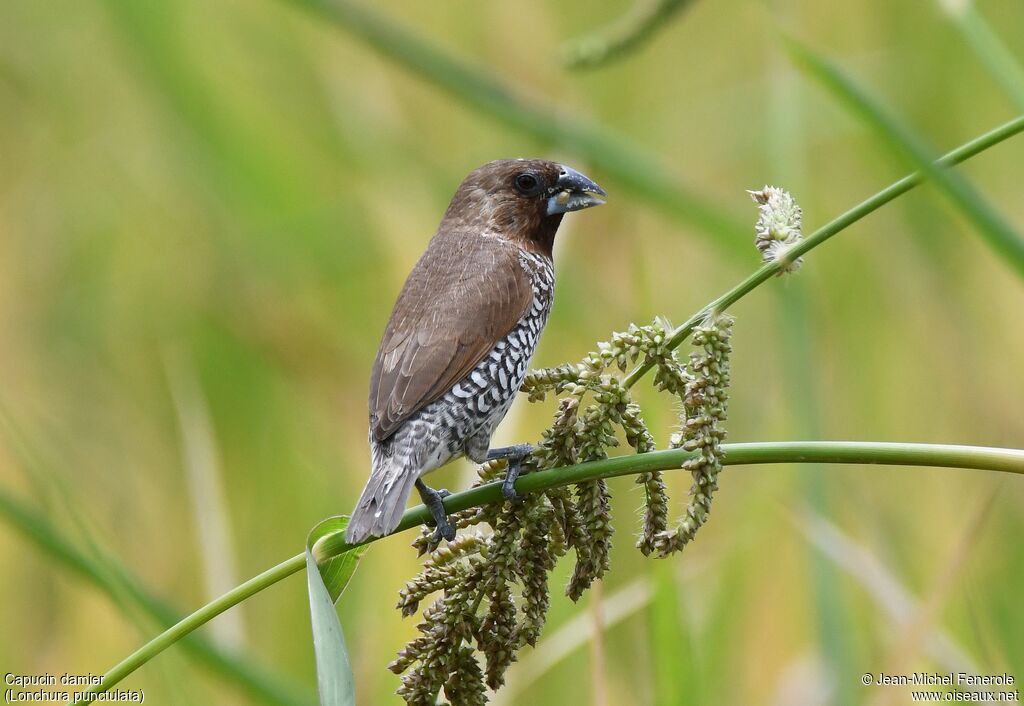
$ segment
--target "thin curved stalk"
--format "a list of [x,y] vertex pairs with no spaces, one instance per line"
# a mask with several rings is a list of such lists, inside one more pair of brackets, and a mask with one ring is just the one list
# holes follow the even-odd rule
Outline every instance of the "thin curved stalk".
[[965,179],[957,173],[937,168],[934,150],[882,104],[859,85],[838,65],[792,38],[785,38],[785,46],[796,63],[850,112],[872,129],[891,153],[923,172],[934,185],[967,220],[982,239],[1002,260],[1024,277],[1024,239],[1008,221]]
[[[787,251],[787,260],[792,261],[820,245],[836,234],[923,182],[926,176],[923,172],[916,172],[901,179],[867,199],[817,230]],[[763,266],[734,287],[697,312],[672,332],[669,344],[670,348],[675,348],[684,341],[710,312],[722,312],[776,274],[787,263],[776,261]],[[1024,131],[1024,116],[1020,116],[970,141],[939,158],[934,164],[937,169],[946,169],[961,163],[987,149],[1019,133]],[[632,371],[623,382],[627,388],[631,387],[654,366],[645,362]]]
[[591,35],[574,40],[563,49],[564,63],[571,69],[592,69],[602,66],[626,55],[638,48],[660,29],[664,28],[674,16],[691,4],[692,0],[641,0],[633,5],[631,9],[607,27]]
[[[868,450],[852,443],[810,442],[790,442],[779,444],[757,444],[772,460],[762,460],[745,444],[725,445],[731,455],[725,461],[727,465],[782,462],[863,463],[897,463],[909,465],[924,465],[914,459],[913,449],[925,448],[921,445],[893,444],[872,444]],[[97,691],[108,689],[157,654],[214,617],[254,594],[304,568],[304,554],[299,554],[237,587],[182,620],[135,652],[109,671]],[[517,490],[528,492],[604,477],[678,468],[689,454],[677,450],[622,457],[527,475],[518,481]],[[922,182],[926,176],[919,172],[904,177],[822,227],[787,251],[794,260],[839,232]],[[935,457],[927,465],[980,468],[1024,473],[1024,451],[939,446],[926,448],[948,448],[958,460],[944,463]],[[739,284],[699,311],[672,333],[669,345],[677,348],[709,312],[724,310],[774,275],[783,265],[777,262],[764,265]],[[1024,130],[1023,115],[959,147],[937,160],[936,166],[946,168],[958,164]],[[492,484],[450,496],[444,503],[450,512],[498,500],[500,489]],[[424,506],[418,506],[406,512],[397,532],[425,523],[430,515]],[[636,383],[652,366],[645,363],[632,371],[625,381],[627,388]],[[335,556],[350,547],[339,541],[334,546],[324,543],[322,559]],[[831,448],[830,458],[819,458],[822,443]],[[984,460],[991,465],[961,465],[971,459],[978,462]],[[965,457],[955,450],[972,449]],[[586,476],[596,468],[601,475]],[[800,458],[785,455],[803,453]]]
[[[749,465],[783,463],[806,463],[901,465],[964,468],[1024,474],[1024,450],[954,445],[865,442],[798,441],[724,444],[724,465]],[[298,554],[244,583],[201,608],[143,646],[105,674],[101,684],[89,690],[93,694],[109,689],[165,649],[213,618],[258,592],[305,568],[305,554]],[[516,491],[526,494],[603,478],[678,469],[696,453],[676,449],[624,456],[532,473],[522,477],[516,482]],[[501,482],[494,482],[448,496],[443,503],[449,513],[498,501],[501,497]],[[327,538],[317,545],[321,562],[353,548],[339,535]],[[396,533],[422,525],[431,517],[429,511],[421,505],[406,511]],[[372,538],[365,543],[377,541],[382,538]]]
[[412,73],[447,92],[463,103],[507,127],[542,143],[572,152],[589,161],[588,166],[606,174],[622,187],[668,216],[711,236],[709,243],[727,247],[740,241],[747,228],[728,212],[694,190],[660,159],[629,139],[581,115],[568,115],[564,109],[528,97],[484,67],[463,60],[442,49],[422,34],[395,22],[368,3],[345,0],[285,0],[293,5],[329,21]]
[[[253,595],[299,571],[305,567],[305,553],[301,553],[252,578],[187,616],[154,638],[109,670],[104,676],[101,684],[90,688],[85,693],[98,693],[106,691],[158,654],[217,616]],[[85,698],[81,698],[74,706],[89,703]]]
[[[46,516],[0,490],[0,517],[59,563],[96,587],[117,605],[135,605],[163,627],[174,626],[180,621],[180,613],[151,593],[119,563],[106,556],[101,561],[89,556],[52,525]],[[275,674],[238,651],[228,650],[203,636],[195,636],[182,644],[184,648],[214,671],[234,681],[252,697],[264,703],[290,706],[315,703],[315,697],[301,689],[300,685]]]

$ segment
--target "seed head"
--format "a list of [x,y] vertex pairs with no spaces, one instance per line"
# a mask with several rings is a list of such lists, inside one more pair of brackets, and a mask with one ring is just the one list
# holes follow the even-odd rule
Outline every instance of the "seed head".
[[794,259],[787,257],[787,251],[802,239],[802,211],[790,194],[782,189],[766,185],[762,190],[748,192],[758,205],[759,217],[755,226],[756,234],[755,245],[762,254],[762,260],[767,263],[779,261],[783,264],[778,274],[792,272],[799,268],[802,262],[800,258]]

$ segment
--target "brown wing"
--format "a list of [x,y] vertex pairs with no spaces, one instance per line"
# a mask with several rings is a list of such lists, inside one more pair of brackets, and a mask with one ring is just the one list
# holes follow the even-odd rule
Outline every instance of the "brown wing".
[[437,233],[410,274],[398,298],[376,357],[371,378],[369,402],[371,432],[378,441],[386,439],[413,413],[441,396],[468,374],[516,324],[532,303],[533,293],[530,281],[519,262],[518,246],[468,232]]

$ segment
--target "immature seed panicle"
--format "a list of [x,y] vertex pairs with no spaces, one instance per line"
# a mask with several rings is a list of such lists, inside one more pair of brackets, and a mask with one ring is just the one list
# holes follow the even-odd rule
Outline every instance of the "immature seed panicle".
[[472,647],[465,646],[458,650],[455,660],[455,668],[450,679],[444,686],[445,693],[453,706],[484,706],[487,702],[486,689],[484,685],[483,674],[474,654]]
[[504,673],[516,658],[516,651],[518,647],[518,640],[516,632],[516,608],[509,585],[501,582],[491,592],[489,610],[481,625],[477,638],[486,663],[485,677],[486,685],[494,691],[504,685]]
[[[469,698],[476,691],[465,687],[466,681],[479,679],[479,666],[460,658],[478,623],[473,611],[471,598],[482,578],[481,563],[473,566],[462,566],[456,579],[446,588],[443,596],[424,612],[424,620],[418,627],[422,635],[406,645],[389,667],[395,674],[406,672],[397,693],[409,704],[417,706],[433,706],[442,687],[450,683]],[[467,700],[460,703],[480,703]]]
[[463,534],[447,545],[436,549],[425,563],[423,569],[414,579],[410,580],[400,592],[397,606],[405,617],[415,613],[421,600],[432,593],[442,590],[455,581],[460,580],[463,567],[457,560],[479,554],[484,546],[481,536],[474,534]]
[[[609,489],[603,478],[528,495],[517,504],[501,501],[451,514],[450,523],[462,533],[446,546],[439,546],[432,530],[426,528],[412,544],[425,557],[421,572],[400,591],[398,605],[405,616],[414,613],[430,594],[441,596],[424,610],[418,636],[400,652],[389,667],[403,678],[398,692],[408,704],[437,704],[441,694],[453,706],[477,706],[486,702],[487,688],[496,689],[503,685],[506,671],[522,647],[536,644],[550,608],[549,576],[558,559],[572,551],[576,562],[565,594],[575,601],[608,570],[612,535]],[[664,321],[614,334],[578,363],[530,372],[521,387],[535,401],[552,392],[561,397],[551,425],[524,464],[524,474],[608,458],[608,449],[619,445],[618,431],[638,454],[655,450],[655,443],[639,408],[619,374],[641,361],[656,366],[655,387],[676,396],[682,404],[680,429],[672,445],[700,453],[685,465],[695,478],[686,514],[676,529],[668,530],[668,500],[661,472],[643,473],[636,480],[644,489],[643,531],[637,545],[644,554],[666,555],[683,547],[706,520],[721,464],[721,448],[727,399],[730,317],[711,317],[692,334],[696,350],[684,366],[669,345],[671,325]],[[504,465],[493,461],[479,466],[477,485],[499,481]],[[489,524],[491,532],[466,529]]]
[[[654,551],[656,534],[667,530],[668,500],[665,484],[659,471],[638,474],[635,482],[644,488],[643,527],[636,545],[646,557]],[[652,451],[656,448],[654,440],[646,426],[639,405],[629,403],[623,413],[622,424],[628,443],[640,454]]]
[[658,555],[663,557],[680,550],[691,540],[707,519],[724,455],[720,445],[726,434],[722,424],[727,416],[728,390],[730,379],[729,356],[731,352],[730,341],[733,319],[727,315],[712,316],[694,331],[692,344],[699,349],[691,354],[686,370],[692,379],[686,384],[680,419],[680,431],[672,438],[673,447],[700,452],[697,457],[686,462],[683,467],[691,472],[694,480],[685,516],[676,529],[659,533],[654,542]]
[[557,547],[552,548],[549,537],[554,525],[554,512],[549,502],[542,495],[533,497],[526,501],[530,506],[523,509],[527,514],[516,564],[522,583],[523,620],[519,630],[519,640],[521,644],[535,645],[545,622],[549,604],[548,573],[555,567]]
[[601,579],[610,567],[611,538],[614,531],[611,524],[610,509],[610,494],[604,479],[597,479],[577,486],[577,502],[583,522],[582,527],[590,551],[582,555],[578,553],[576,566],[566,589],[566,595],[575,602],[579,600],[585,590],[591,586],[594,580]]
[[766,185],[762,190],[748,192],[759,208],[759,217],[755,226],[756,232],[755,245],[762,254],[762,260],[767,263],[779,261],[783,264],[778,274],[793,272],[803,263],[800,258],[788,258],[786,254],[791,247],[802,239],[802,211],[789,192],[779,188]]

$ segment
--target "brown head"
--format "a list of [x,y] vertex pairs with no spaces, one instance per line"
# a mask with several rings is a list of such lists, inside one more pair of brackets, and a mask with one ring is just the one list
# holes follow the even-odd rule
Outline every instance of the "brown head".
[[465,178],[451,201],[441,224],[441,229],[471,230],[483,234],[494,234],[515,241],[524,248],[550,255],[555,234],[564,214],[604,203],[605,190],[577,171],[558,163],[536,159],[511,159],[491,162],[476,169]]

